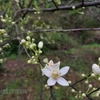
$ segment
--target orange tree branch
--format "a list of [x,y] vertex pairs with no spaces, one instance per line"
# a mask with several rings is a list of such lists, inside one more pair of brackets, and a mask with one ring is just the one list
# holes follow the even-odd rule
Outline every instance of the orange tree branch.
[[[42,11],[42,12],[54,12],[54,11],[59,11],[59,10],[73,10],[73,6],[75,6],[75,9],[79,9],[79,8],[82,8],[83,6],[82,3],[77,4],[69,6],[67,5],[67,6],[58,6],[58,8],[55,7],[52,7],[52,8],[39,8],[41,12]],[[95,1],[95,2],[84,2],[84,7],[97,6],[100,5],[100,1]],[[36,12],[36,9],[34,8],[33,9],[30,9],[30,8],[24,8],[17,11],[16,11],[14,16],[16,16],[19,12],[28,11],[28,12]],[[59,9],[58,9],[59,8]]]

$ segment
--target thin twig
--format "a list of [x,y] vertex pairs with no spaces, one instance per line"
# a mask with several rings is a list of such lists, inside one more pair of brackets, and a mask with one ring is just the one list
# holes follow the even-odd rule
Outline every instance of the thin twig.
[[96,89],[88,94],[89,95],[93,94],[95,92],[100,90],[100,87]]
[[71,3],[75,0],[70,0],[72,1],[69,1],[68,5],[67,3],[68,6],[72,4]]
[[50,96],[49,100],[56,100],[56,98],[54,96],[53,90],[53,86],[50,86]]
[[82,6],[84,6],[84,0],[82,0]]
[[54,0],[52,0],[52,1],[57,9],[59,9],[59,7],[58,6]]
[[79,83],[87,79],[92,75],[90,73],[88,76],[74,83],[72,86],[74,86]]
[[[28,12],[29,11],[25,11],[23,14],[22,18],[24,19]],[[31,0],[28,5],[27,8],[30,8],[31,4],[32,4],[33,0]]]
[[100,21],[99,15],[97,15],[92,11],[91,6],[88,10],[93,18],[94,18],[99,21]]
[[77,28],[73,29],[41,29],[43,30],[39,29],[41,30],[37,29],[32,31],[33,32],[39,33],[40,32],[69,32],[82,31],[91,31],[89,30],[95,31],[99,31],[100,29],[100,28]]

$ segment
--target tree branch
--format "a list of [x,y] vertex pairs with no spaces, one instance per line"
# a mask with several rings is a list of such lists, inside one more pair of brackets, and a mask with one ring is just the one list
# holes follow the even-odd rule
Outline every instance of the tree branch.
[[[72,7],[74,6],[69,6],[68,5],[64,6],[58,6],[59,9],[58,9],[54,7],[50,8],[40,8],[40,11],[47,12],[52,12],[60,10],[73,10],[73,8]],[[100,1],[97,1],[93,2],[84,2],[84,7],[96,6],[100,5]],[[26,8],[22,8],[24,9],[21,9],[17,11],[16,12],[14,15],[14,16],[18,16],[16,15],[20,12],[26,11],[31,12],[36,12],[36,11],[35,7],[34,9]],[[75,8],[76,9],[83,7],[82,3],[80,3],[75,5],[74,4]]]
[[82,0],[82,6],[84,6],[84,0]]
[[100,90],[100,87],[96,89],[88,94],[89,95],[90,95],[95,92],[99,90]]
[[100,28],[78,28],[74,29],[48,29],[38,30],[34,30],[31,32],[37,32],[35,33],[42,32],[69,32],[82,31],[91,31],[89,30],[95,31],[99,31],[100,29]]

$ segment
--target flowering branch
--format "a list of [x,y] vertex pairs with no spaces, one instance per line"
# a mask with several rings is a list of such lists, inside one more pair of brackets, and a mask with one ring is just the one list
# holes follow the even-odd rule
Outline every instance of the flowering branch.
[[99,90],[100,90],[100,87],[96,89],[88,94],[89,95],[90,95]]
[[76,82],[71,86],[73,86],[87,79],[92,75],[90,74],[86,77],[85,77],[82,79]]

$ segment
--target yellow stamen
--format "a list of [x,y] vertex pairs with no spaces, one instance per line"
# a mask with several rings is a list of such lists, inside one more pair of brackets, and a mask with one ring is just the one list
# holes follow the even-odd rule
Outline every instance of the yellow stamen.
[[52,76],[55,80],[56,79],[60,78],[60,73],[58,71],[54,70],[53,69]]

